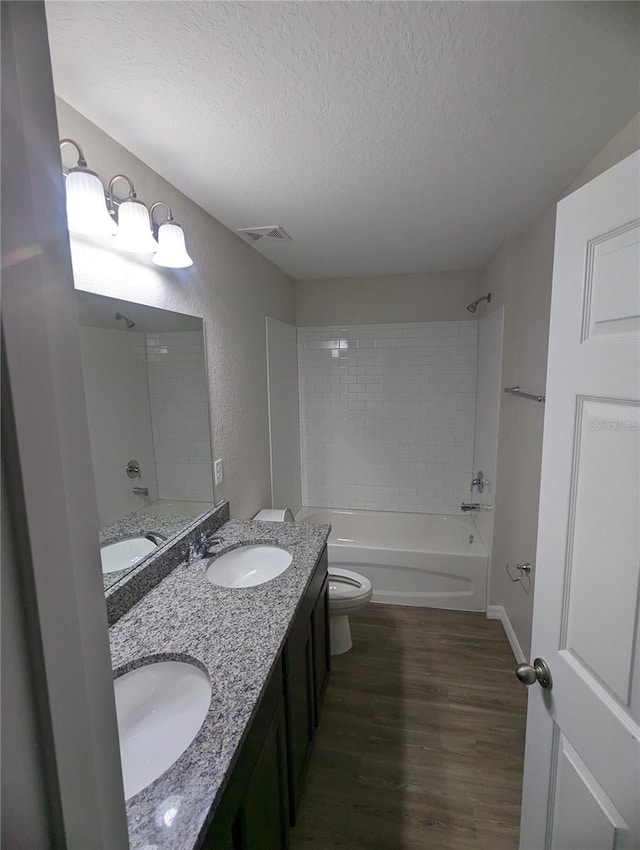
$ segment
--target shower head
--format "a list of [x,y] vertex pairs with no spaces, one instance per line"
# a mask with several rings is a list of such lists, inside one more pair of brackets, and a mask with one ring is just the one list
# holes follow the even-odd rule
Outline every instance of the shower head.
[[491,293],[486,294],[488,295],[483,296],[477,300],[466,306],[467,311],[471,313],[475,313],[479,304],[484,301],[490,304],[491,300]]
[[123,314],[116,312],[115,315],[116,320],[125,322],[128,329],[135,327],[135,322],[131,320]]

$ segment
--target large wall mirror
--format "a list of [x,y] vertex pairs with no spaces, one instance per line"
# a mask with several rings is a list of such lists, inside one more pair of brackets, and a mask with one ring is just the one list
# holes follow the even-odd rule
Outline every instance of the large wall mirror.
[[157,546],[174,537],[212,507],[214,501],[208,391],[203,322],[200,318],[78,291],[81,356],[100,524],[101,559],[106,590],[156,550]]

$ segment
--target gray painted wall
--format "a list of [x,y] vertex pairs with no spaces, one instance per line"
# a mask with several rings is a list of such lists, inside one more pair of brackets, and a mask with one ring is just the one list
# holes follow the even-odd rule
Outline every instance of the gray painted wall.
[[1,847],[16,850],[42,850],[51,846],[50,841],[53,829],[48,813],[55,815],[55,806],[50,803],[44,756],[46,743],[37,716],[37,687],[32,675],[37,663],[24,625],[27,619],[24,601],[24,593],[20,583],[21,565],[16,553],[5,475],[1,480],[2,501],[2,592],[1,596],[2,648],[1,663],[3,680],[1,706],[2,769],[1,784]]
[[[29,575],[24,548],[25,538],[22,534],[22,553],[18,551],[18,512],[23,513],[19,478],[11,461],[15,456],[14,418],[8,385],[4,340],[2,350],[2,463],[0,467],[2,592],[1,597],[1,658],[2,680],[0,716],[1,720],[0,735],[2,742],[1,801],[1,847],[29,850],[42,850],[49,847],[53,827],[48,811],[54,821],[59,810],[54,789],[49,803],[44,753],[51,740],[38,721],[38,682],[41,678],[42,653],[38,634],[28,635],[34,622],[28,623],[29,595],[23,586]],[[14,45],[14,23],[8,3],[1,5],[2,65],[2,234],[3,250],[7,251],[12,239],[12,224],[7,203],[11,187],[5,183],[6,169],[14,166],[9,157],[24,142],[18,118],[11,120],[9,109],[17,109],[18,71]]]
[[[205,324],[214,454],[224,460],[225,482],[216,489],[216,500],[230,499],[232,516],[247,518],[271,502],[265,319],[267,315],[285,322],[295,322],[294,285],[290,278],[65,102],[57,100],[60,136],[70,136],[82,145],[90,167],[98,173],[105,184],[114,174],[124,172],[134,181],[138,196],[148,204],[161,199],[172,206],[174,217],[185,229],[188,249],[194,261],[193,269],[169,271],[153,265],[148,257],[141,259],[112,250],[108,240],[102,244],[72,236],[72,253],[76,288],[203,317]],[[65,165],[73,162],[65,152]]]

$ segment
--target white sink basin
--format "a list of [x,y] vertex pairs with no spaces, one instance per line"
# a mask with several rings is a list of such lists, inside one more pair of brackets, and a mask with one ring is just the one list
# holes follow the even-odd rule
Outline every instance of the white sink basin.
[[153,542],[143,537],[136,537],[111,544],[101,547],[102,573],[109,573],[131,568],[157,547]]
[[129,799],[163,774],[189,746],[198,733],[207,714],[211,700],[211,682],[204,671],[192,664],[178,661],[162,661],[139,667],[117,678],[114,684],[125,798]]
[[273,579],[284,572],[292,562],[292,555],[283,549],[269,545],[259,544],[239,547],[215,559],[209,566],[206,572],[207,579],[213,584],[225,587],[238,588],[257,586]]

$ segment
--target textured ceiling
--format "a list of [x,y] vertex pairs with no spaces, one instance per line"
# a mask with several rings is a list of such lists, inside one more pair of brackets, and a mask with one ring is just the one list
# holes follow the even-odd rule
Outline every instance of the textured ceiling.
[[58,94],[230,228],[280,224],[293,241],[256,248],[295,278],[350,276],[470,268],[482,265],[503,240],[523,230],[576,176],[593,155],[640,109],[639,64],[640,7],[632,2],[377,2],[48,2],[47,6],[55,83]]

